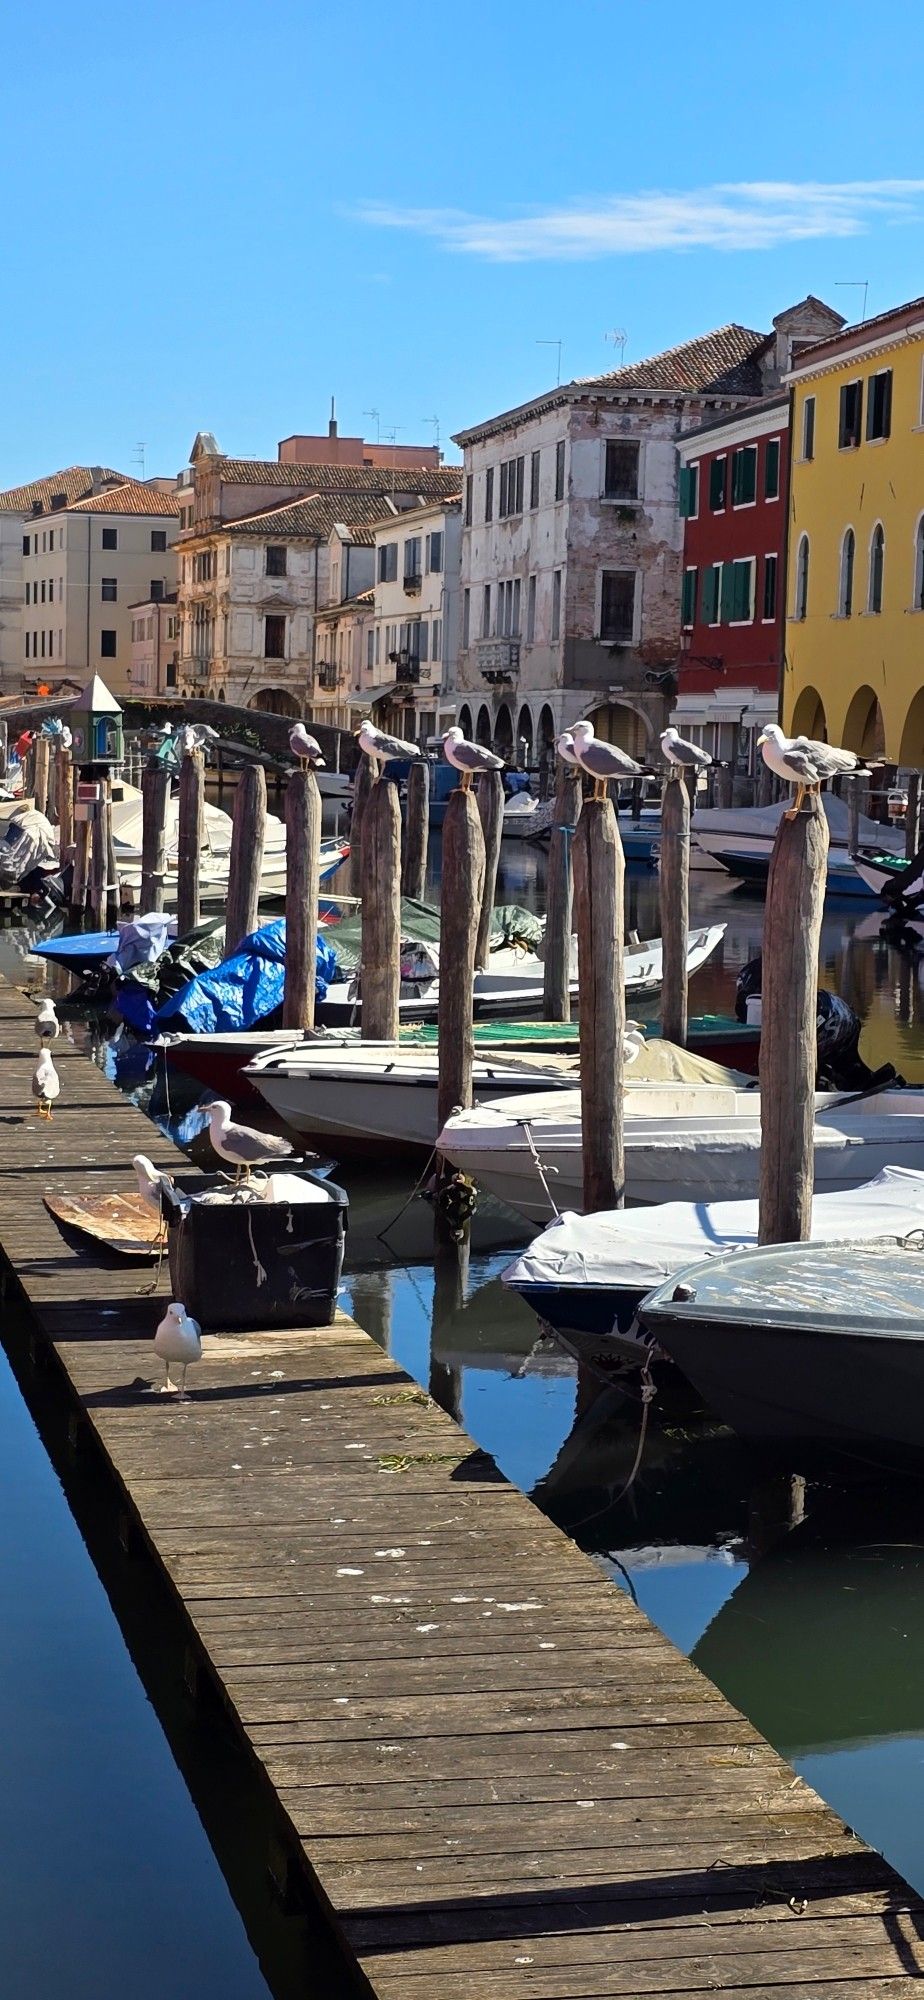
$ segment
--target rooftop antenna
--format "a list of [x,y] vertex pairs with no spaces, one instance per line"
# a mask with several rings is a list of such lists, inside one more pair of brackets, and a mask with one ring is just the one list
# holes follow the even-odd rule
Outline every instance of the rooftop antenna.
[[133,456],[134,462],[140,466],[140,474],[142,482],[145,478],[146,458],[146,441],[137,441]]
[[331,410],[329,424],[329,438],[333,439],[337,437],[337,433],[338,429],[335,411],[335,398],[332,394],[331,399]]
[[367,415],[375,419],[376,427],[376,444],[379,444],[381,440],[380,433],[380,411],[376,408],[371,408],[363,411],[362,414]]
[[561,359],[563,343],[561,339],[551,339],[547,340],[537,340],[535,344],[553,347],[557,349],[557,363],[556,386],[560,386],[561,378]]
[[625,350],[628,339],[628,333],[626,329],[617,327],[606,332],[604,336],[605,341],[618,349],[619,353],[619,366],[623,363]]
[[440,420],[438,415],[434,415],[420,420],[425,424],[434,428],[434,439],[436,447],[439,453],[440,443]]
[[[398,425],[393,425],[390,429],[385,431],[385,442],[396,446],[398,432],[405,427]],[[391,468],[393,481],[396,469],[394,460]],[[392,491],[394,491],[394,482]]]
[[835,288],[862,289],[863,293],[863,308],[860,323],[866,322],[867,316],[867,310],[869,286],[869,280],[862,281],[835,281]]

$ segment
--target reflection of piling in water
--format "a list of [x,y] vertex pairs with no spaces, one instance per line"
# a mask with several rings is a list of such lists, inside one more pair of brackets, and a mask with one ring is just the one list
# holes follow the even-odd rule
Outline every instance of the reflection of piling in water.
[[804,1476],[781,1472],[763,1480],[749,1495],[746,1552],[750,1561],[764,1555],[804,1520],[806,1485]]
[[469,1265],[469,1241],[467,1233],[460,1241],[449,1240],[437,1230],[434,1241],[434,1279],[428,1388],[431,1397],[457,1421],[461,1420],[462,1394],[462,1369],[441,1358],[441,1333],[465,1305]]

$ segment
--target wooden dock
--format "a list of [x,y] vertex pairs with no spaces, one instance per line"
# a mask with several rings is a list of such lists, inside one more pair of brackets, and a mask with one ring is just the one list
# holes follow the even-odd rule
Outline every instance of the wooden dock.
[[113,1477],[113,1503],[171,1583],[197,1672],[216,1688],[244,1752],[278,1807],[277,1877],[322,1905],[347,1949],[341,1992],[391,2000],[599,2000],[604,1996],[778,1995],[781,2000],[905,2000],[924,1981],[924,1906],[899,1878],[844,1827],[725,1700],[349,1319],[318,1332],[209,1338],[185,1405],[151,1392],[158,1375],[150,1344],[162,1300],[139,1296],[144,1270],[68,1242],[43,1205],[42,1194],[129,1188],[131,1154],[141,1148],[166,1167],[178,1156],[84,1056],[60,1040],[54,1048],[63,1090],[50,1126],[35,1118],[28,1090],[36,1048],[31,1003],[0,988],[0,1232],[7,1287],[14,1278],[34,1320],[37,1344],[54,1352],[75,1401],[75,1422],[99,1445]]

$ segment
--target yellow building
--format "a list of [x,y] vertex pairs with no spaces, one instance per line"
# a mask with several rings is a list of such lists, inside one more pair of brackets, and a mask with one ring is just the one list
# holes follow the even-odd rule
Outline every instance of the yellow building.
[[787,612],[782,702],[784,729],[826,739],[907,767],[924,768],[924,299],[918,299],[816,345],[792,367],[792,455],[787,562]]

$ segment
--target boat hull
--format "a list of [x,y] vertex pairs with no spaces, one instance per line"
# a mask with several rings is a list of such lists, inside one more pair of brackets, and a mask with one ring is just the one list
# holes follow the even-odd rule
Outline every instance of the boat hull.
[[[383,1152],[431,1151],[438,1132],[436,1076],[390,1076],[384,1067],[375,1081],[368,1076],[346,1077],[341,1067],[328,1076],[320,1068],[294,1076],[269,1068],[256,1070],[249,1079],[270,1107],[294,1131],[330,1146],[338,1153],[364,1157]],[[513,1085],[519,1092],[530,1089],[528,1079],[518,1074],[514,1080],[505,1065],[495,1078],[476,1077],[472,1085],[475,1104],[487,1105],[509,1094]],[[551,1087],[547,1072],[536,1076],[535,1089],[544,1093]]]

